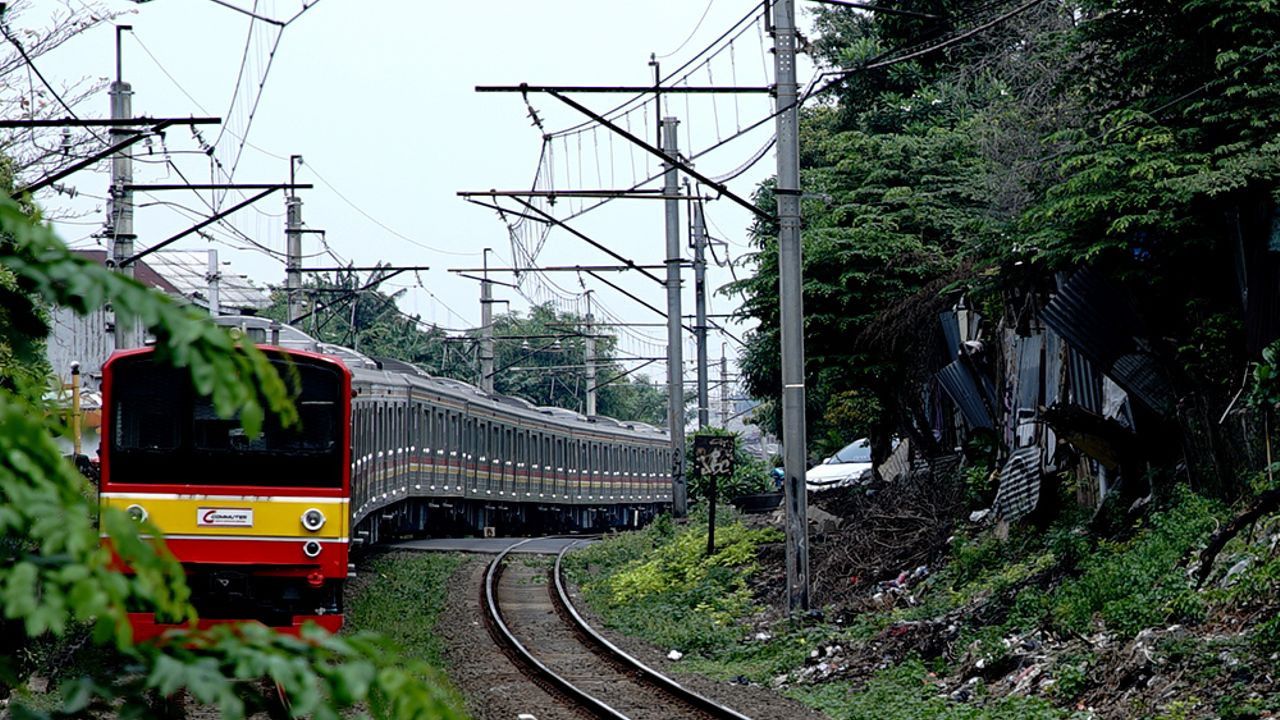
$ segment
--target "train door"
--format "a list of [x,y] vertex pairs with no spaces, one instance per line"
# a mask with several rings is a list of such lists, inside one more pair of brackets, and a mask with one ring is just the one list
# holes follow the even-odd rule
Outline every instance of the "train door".
[[531,497],[531,490],[529,486],[528,465],[528,440],[530,431],[522,428],[514,430],[513,476],[513,489],[515,494],[520,497]]
[[510,495],[516,495],[516,469],[515,460],[517,453],[515,431],[510,425],[504,425],[502,429],[503,437],[502,465],[503,483]]
[[552,436],[544,432],[541,438],[541,449],[538,455],[541,460],[541,474],[543,474],[543,487],[545,487],[552,497],[556,497],[556,475],[552,474]]
[[433,409],[431,453],[432,465],[432,477],[431,481],[433,486],[443,486],[444,491],[448,492],[447,451],[448,443],[445,436],[447,428],[444,409]]

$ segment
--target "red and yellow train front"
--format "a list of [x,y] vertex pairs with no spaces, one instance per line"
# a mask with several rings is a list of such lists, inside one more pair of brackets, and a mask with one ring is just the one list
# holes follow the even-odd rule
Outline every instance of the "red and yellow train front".
[[[116,354],[104,367],[104,412],[100,503],[149,521],[162,531],[168,547],[184,566],[201,623],[252,619],[289,632],[310,621],[335,631],[342,625],[342,588],[348,573],[350,433],[350,373],[338,360],[309,353],[263,348],[291,389],[301,422],[288,428],[269,416],[260,435],[248,436],[237,418],[220,418],[209,399],[195,392],[186,369],[176,369],[156,361],[150,349]],[[130,614],[137,637],[150,637],[165,629],[150,613]]]

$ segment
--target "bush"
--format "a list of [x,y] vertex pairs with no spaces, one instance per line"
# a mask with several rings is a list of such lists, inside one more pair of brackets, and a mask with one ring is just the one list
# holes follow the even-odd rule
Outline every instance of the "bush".
[[571,555],[569,569],[580,583],[585,597],[611,626],[682,652],[708,654],[731,649],[741,637],[734,622],[754,610],[753,599],[745,578],[755,569],[759,544],[781,540],[781,533],[772,529],[750,529],[736,521],[717,524],[717,553],[707,557],[705,526],[696,520],[670,534],[660,526],[638,532],[621,534]]
[[1202,612],[1202,603],[1192,595],[1187,578],[1178,564],[1180,559],[1213,529],[1218,504],[1187,491],[1178,491],[1170,509],[1152,515],[1150,527],[1124,543],[1100,543],[1095,552],[1080,561],[1081,575],[1063,584],[1052,596],[1051,623],[1061,632],[1085,633],[1096,616],[1100,616],[1109,629],[1130,637],[1140,630],[1181,616],[1192,618]]

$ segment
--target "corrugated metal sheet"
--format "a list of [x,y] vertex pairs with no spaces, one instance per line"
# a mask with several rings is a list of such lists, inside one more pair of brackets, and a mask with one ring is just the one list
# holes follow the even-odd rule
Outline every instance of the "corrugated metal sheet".
[[[50,315],[51,330],[46,342],[46,356],[54,373],[69,382],[71,363],[80,362],[84,387],[88,389],[99,389],[101,367],[116,348],[115,334],[106,331],[112,316],[105,310],[100,308],[82,317],[67,308],[54,308]],[[135,324],[131,329],[127,341],[129,347],[141,347],[145,340],[145,334],[140,326]]]
[[944,390],[960,410],[969,426],[975,429],[994,429],[996,423],[991,411],[995,406],[995,393],[987,378],[978,379],[964,360],[956,360],[939,371],[936,376]]
[[[1044,334],[1044,396],[1042,402],[1043,407],[1051,407],[1065,397],[1068,391],[1067,385],[1066,358],[1068,347],[1055,332],[1045,329]],[[1044,435],[1045,461],[1046,468],[1057,469],[1059,460],[1057,452],[1058,448],[1058,440],[1056,434],[1051,427],[1046,425],[1041,428]]]
[[994,504],[994,509],[997,516],[1009,521],[1019,518],[1034,510],[1038,502],[1042,475],[1041,452],[1039,446],[1032,446],[1016,449],[1006,461],[999,475],[999,487]]
[[959,356],[959,349],[961,342],[961,330],[956,309],[939,312],[939,321],[942,332],[942,340],[948,361],[955,361]]
[[1068,343],[1114,380],[1132,396],[1156,412],[1166,415],[1172,411],[1175,401],[1171,385],[1159,366],[1144,348],[1140,339],[1145,335],[1142,324],[1125,293],[1099,274],[1088,269],[1081,269],[1065,282],[1041,313],[1042,320]]
[[905,477],[912,467],[910,443],[909,439],[903,439],[894,449],[890,455],[877,469],[881,479],[887,482],[895,482]]
[[1068,348],[1067,360],[1068,364],[1068,401],[1097,414],[1101,414],[1102,404],[1102,389],[1101,378],[1092,364],[1074,348]]

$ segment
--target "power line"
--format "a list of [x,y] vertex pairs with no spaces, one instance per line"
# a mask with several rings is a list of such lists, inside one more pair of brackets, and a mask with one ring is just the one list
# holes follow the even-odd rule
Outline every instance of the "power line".
[[360,207],[335,187],[316,170],[314,164],[308,162],[304,166],[314,174],[318,180],[333,192],[349,206],[367,219],[386,231],[403,240],[421,248],[442,254],[454,256],[465,256],[472,257],[481,255],[481,252],[457,252],[431,246],[401,233],[387,225]]
[[708,0],[701,15],[693,28],[685,39],[681,43],[678,47],[668,53],[655,55],[656,59],[666,59],[680,52],[693,38],[705,20],[713,4],[714,0]]

